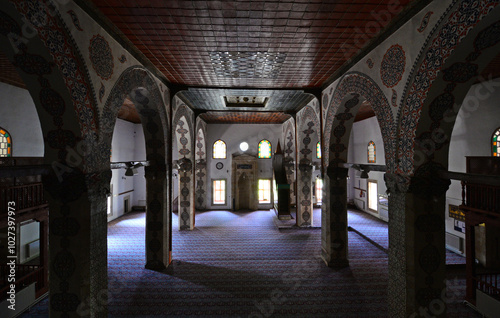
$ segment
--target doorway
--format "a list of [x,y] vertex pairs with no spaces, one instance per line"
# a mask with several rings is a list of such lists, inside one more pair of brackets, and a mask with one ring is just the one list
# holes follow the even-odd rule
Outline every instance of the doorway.
[[250,209],[250,178],[245,174],[247,173],[243,173],[240,177],[238,181],[238,191],[239,209],[242,210],[246,210]]

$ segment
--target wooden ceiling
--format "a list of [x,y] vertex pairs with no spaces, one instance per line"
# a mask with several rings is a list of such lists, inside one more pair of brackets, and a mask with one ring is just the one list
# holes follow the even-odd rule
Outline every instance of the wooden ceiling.
[[[190,88],[178,94],[192,109],[209,111],[203,115],[213,123],[254,122],[259,119],[266,123],[278,122],[288,117],[283,112],[296,112],[309,102],[312,95],[304,92],[309,88],[320,90],[365,51],[390,33],[390,29],[405,19],[425,1],[405,0],[390,3],[399,3],[396,7],[383,0],[324,1],[319,0],[213,1],[183,0],[94,0],[90,1],[75,0],[122,43],[130,44],[132,53],[146,64],[157,68],[157,72],[172,84],[178,84]],[[223,102],[225,96],[266,96],[269,101],[263,109],[241,109],[249,112],[237,115],[240,109],[226,108]],[[0,81],[24,88],[24,83],[12,65],[0,50]],[[119,118],[139,124],[140,119],[132,102],[127,97],[119,113]],[[500,54],[481,74],[484,79],[500,77]],[[356,117],[356,121],[375,116],[369,104],[363,103]],[[229,112],[223,116],[222,110]],[[268,113],[258,115],[260,111]],[[379,27],[366,28],[370,25]]]
[[390,2],[382,0],[316,1],[293,0],[287,1],[210,1],[188,0],[92,0],[95,7],[172,83],[190,86],[207,87],[297,88],[314,87],[319,88],[343,65],[371,41],[401,12],[417,1],[405,0]]
[[279,112],[231,112],[227,111],[223,112],[214,112],[213,111],[202,114],[199,116],[209,124],[281,124],[287,120],[292,116]]
[[135,106],[129,96],[128,95],[125,99],[123,104],[118,113],[118,118],[134,123],[141,123],[140,117],[135,107]]

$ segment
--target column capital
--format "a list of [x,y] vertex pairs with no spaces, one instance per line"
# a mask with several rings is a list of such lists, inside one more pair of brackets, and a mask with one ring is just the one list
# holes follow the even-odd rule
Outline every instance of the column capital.
[[327,174],[329,178],[334,179],[342,179],[347,177],[349,169],[344,167],[337,167],[330,165],[329,165],[327,169]]
[[89,200],[92,201],[99,200],[100,197],[109,195],[110,189],[110,183],[112,175],[111,169],[105,169],[107,170],[98,171],[86,174],[86,181],[88,188],[88,192]]
[[150,178],[164,178],[166,177],[167,165],[164,163],[157,163],[155,164],[150,164],[149,166],[145,166],[145,177],[149,179]]
[[184,157],[178,160],[179,170],[181,172],[188,172],[192,171],[193,164],[192,163],[191,159]]
[[439,177],[441,171],[448,171],[444,167],[437,163],[433,162],[429,162],[423,165],[422,165],[415,171],[414,175],[411,179],[409,190],[411,192],[417,196],[425,199],[428,198],[436,198],[445,195],[451,183],[450,179],[446,179]]
[[384,180],[389,193],[407,193],[409,189],[412,176],[400,174],[395,173],[387,172],[384,175]]

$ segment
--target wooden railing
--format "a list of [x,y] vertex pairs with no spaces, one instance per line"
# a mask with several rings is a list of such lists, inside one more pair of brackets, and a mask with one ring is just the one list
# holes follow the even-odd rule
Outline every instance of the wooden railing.
[[476,289],[481,291],[488,295],[500,300],[500,290],[499,286],[500,280],[499,274],[478,274],[473,278],[475,285]]
[[462,203],[461,208],[469,211],[481,213],[490,215],[500,217],[500,187],[496,186],[472,183],[462,181]]
[[[16,292],[18,292],[30,284],[35,283],[35,289],[36,297],[43,295],[48,289],[48,284],[45,278],[44,267],[37,265],[15,265],[15,280]],[[7,265],[1,265],[0,269],[2,285],[0,288],[0,300],[5,299],[7,295],[7,291],[9,290],[12,283],[8,281],[9,275],[11,268]]]
[[31,210],[37,209],[47,205],[47,203],[44,197],[44,191],[42,183],[32,183],[28,184],[6,187],[0,187],[0,215],[7,214],[8,210],[8,202],[15,202],[15,208],[16,214],[21,212],[25,212]]

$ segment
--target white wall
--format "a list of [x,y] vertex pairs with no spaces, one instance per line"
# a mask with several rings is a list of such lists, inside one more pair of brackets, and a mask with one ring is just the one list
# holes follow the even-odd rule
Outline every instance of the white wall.
[[[370,164],[385,165],[385,151],[381,132],[376,117],[373,117],[354,123],[351,133],[349,144],[348,163],[368,164],[367,148],[370,141],[374,141],[376,148],[376,162]],[[366,192],[367,190],[367,179],[363,179],[359,178],[360,172],[351,168],[349,174],[350,178],[348,182],[348,197],[353,199],[355,204],[359,200],[364,202],[364,211],[382,219],[386,219],[380,214],[382,207],[378,205],[378,213],[374,213],[368,210],[368,204]],[[386,190],[386,185],[384,179],[384,172],[370,171],[368,180],[377,180],[378,194],[385,194]],[[360,195],[361,191],[355,188],[363,189],[365,194],[362,198]]]
[[[129,205],[129,209],[135,205],[144,205],[144,202],[139,202],[146,200],[146,185],[144,175],[144,167],[138,168],[138,174],[130,177],[125,175],[126,169],[113,169],[111,182],[112,186],[112,193],[113,199],[112,206],[113,214],[107,218],[110,221],[124,214],[124,198],[130,197]],[[146,159],[145,144],[143,129],[141,124],[136,124],[119,119],[117,119],[113,135],[112,146],[112,155],[111,162],[136,161],[142,161]]]
[[8,131],[12,137],[12,152],[15,157],[44,157],[44,144],[41,126],[35,105],[28,91],[24,89],[0,82],[0,96],[3,102],[0,105],[0,126]]
[[[494,131],[500,127],[500,78],[491,82],[478,84],[471,87],[459,111],[454,127],[451,138],[449,152],[449,171],[466,172],[466,161],[465,156],[491,156],[491,138]],[[451,180],[452,182],[446,196],[446,231],[461,238],[465,239],[465,234],[454,229],[454,220],[448,216],[449,204],[460,206],[461,200],[461,186],[460,181]],[[479,104],[479,108],[474,106]]]
[[[257,156],[258,152],[258,144],[263,138],[271,141],[272,151],[274,155],[278,141],[282,136],[282,124],[208,124],[207,127],[207,180],[208,184],[207,188],[206,205],[209,209],[232,209],[232,198],[231,193],[232,189],[231,182],[232,154],[241,154],[243,153],[239,148],[240,143],[244,141],[249,144],[249,149],[244,153]],[[212,179],[226,179],[227,188],[226,205],[222,206],[216,206],[212,205]],[[272,159],[258,159],[258,178],[263,179],[272,179],[273,175],[272,168]],[[227,149],[227,155],[226,159],[213,159],[213,144],[217,139],[221,139],[226,143]],[[222,162],[225,167],[219,171],[215,166],[217,162]],[[259,209],[270,209],[272,204],[259,205]]]

